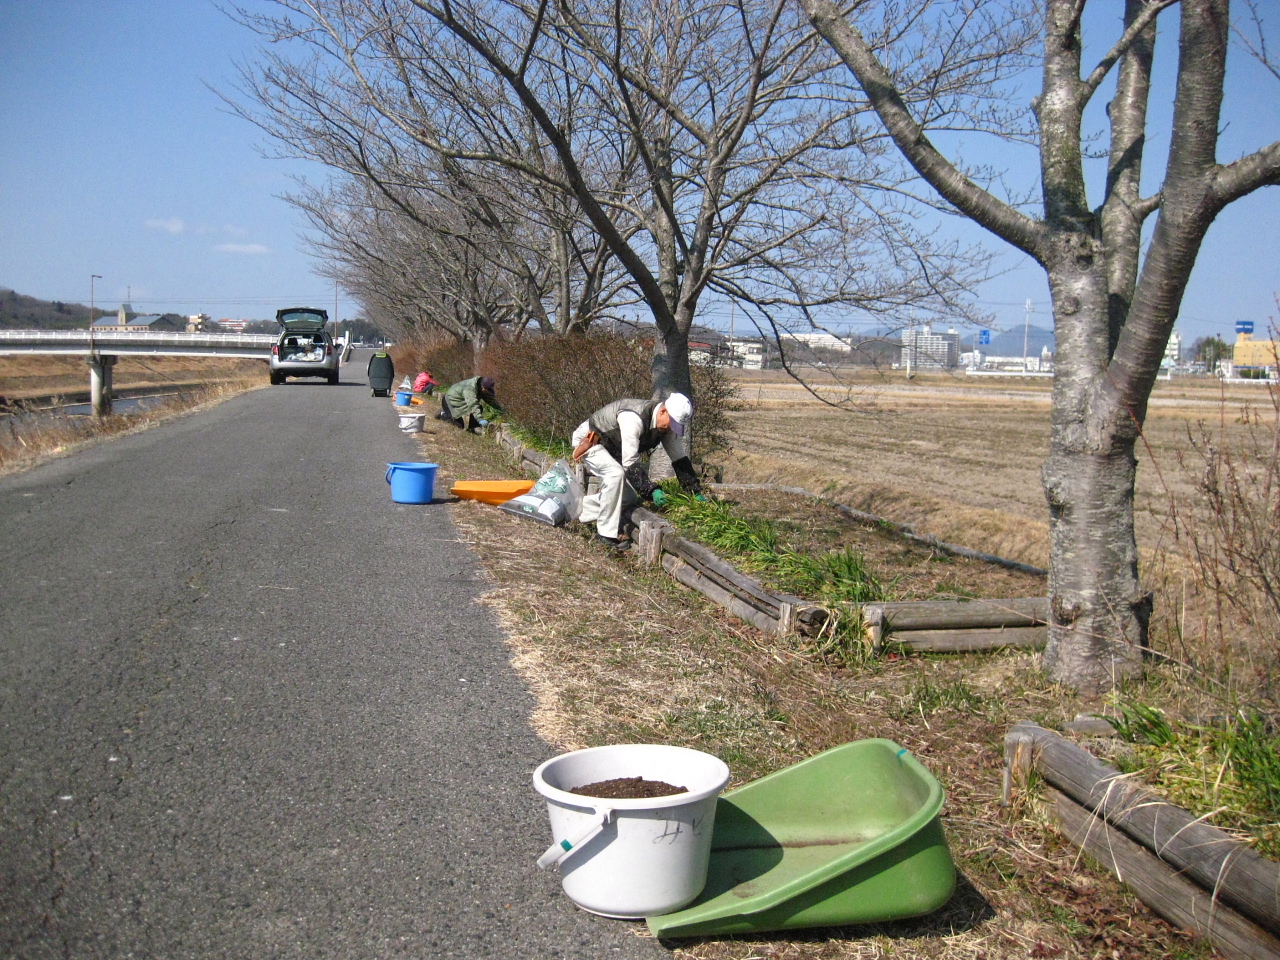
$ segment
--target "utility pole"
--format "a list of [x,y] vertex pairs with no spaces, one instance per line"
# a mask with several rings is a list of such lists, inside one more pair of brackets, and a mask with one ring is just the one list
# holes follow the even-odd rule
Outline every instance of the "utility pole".
[[736,351],[734,347],[735,333],[736,307],[736,300],[731,300],[731,313],[729,339],[729,359],[730,363],[736,366]]
[[95,298],[94,287],[94,280],[103,278],[101,275],[91,275],[91,299],[90,322],[90,338],[92,343],[92,336],[94,317],[94,302]]
[[339,295],[338,290],[338,281],[335,280],[334,285],[334,295],[335,299],[333,319],[335,335],[338,329],[339,320],[338,313],[338,299]]
[[1032,301],[1027,299],[1025,305],[1024,334],[1023,363],[1023,374],[1027,373],[1027,362],[1029,329],[1029,320],[1032,309]]

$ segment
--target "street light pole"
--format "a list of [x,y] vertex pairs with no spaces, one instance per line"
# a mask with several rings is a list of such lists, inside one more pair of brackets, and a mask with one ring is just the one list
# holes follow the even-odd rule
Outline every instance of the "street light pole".
[[1028,358],[1029,326],[1029,320],[1032,309],[1032,301],[1027,299],[1025,305],[1024,330],[1023,367],[1023,373],[1027,374]]
[[94,280],[103,278],[101,275],[91,275],[91,299],[90,322],[90,332],[92,336],[92,330],[94,319]]

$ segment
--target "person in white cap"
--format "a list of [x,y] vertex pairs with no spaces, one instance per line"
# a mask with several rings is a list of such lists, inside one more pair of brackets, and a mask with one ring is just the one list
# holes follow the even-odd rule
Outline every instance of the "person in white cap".
[[630,544],[619,536],[624,510],[641,499],[651,499],[658,486],[649,480],[640,462],[640,457],[663,445],[683,489],[699,494],[701,486],[689,456],[686,436],[693,412],[690,400],[684,394],[672,393],[664,400],[622,399],[606,405],[581,424],[573,434],[575,462],[582,461],[600,480],[600,491],[584,498],[579,522],[596,522],[597,540],[613,549],[626,550]]

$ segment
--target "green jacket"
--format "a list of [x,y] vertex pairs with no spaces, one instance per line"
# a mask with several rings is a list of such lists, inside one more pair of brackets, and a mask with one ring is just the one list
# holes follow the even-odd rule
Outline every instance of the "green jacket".
[[483,417],[479,389],[480,377],[475,377],[454,383],[445,394],[445,400],[454,419],[465,421],[468,416],[474,416],[479,419]]

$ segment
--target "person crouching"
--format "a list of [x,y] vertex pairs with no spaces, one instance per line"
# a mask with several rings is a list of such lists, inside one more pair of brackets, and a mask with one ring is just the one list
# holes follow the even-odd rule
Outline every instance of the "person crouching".
[[641,499],[650,500],[658,485],[649,480],[639,460],[661,443],[684,490],[697,494],[701,487],[687,450],[686,433],[692,417],[692,404],[684,394],[674,393],[662,401],[626,398],[615,401],[598,410],[575,430],[572,438],[575,462],[580,461],[601,480],[599,490],[583,499],[580,523],[596,522],[596,540],[615,550],[627,550],[630,544],[619,537],[624,510]]
[[436,418],[450,423],[459,428],[481,433],[490,422],[483,417],[482,403],[501,411],[501,407],[497,402],[495,381],[489,377],[474,377],[454,384],[442,395],[441,410]]

